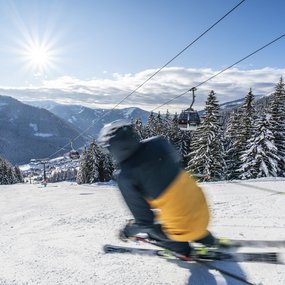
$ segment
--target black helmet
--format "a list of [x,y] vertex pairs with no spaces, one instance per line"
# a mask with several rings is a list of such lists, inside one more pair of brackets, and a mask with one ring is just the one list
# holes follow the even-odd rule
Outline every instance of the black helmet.
[[125,131],[130,128],[132,128],[132,124],[126,120],[117,120],[115,121],[114,121],[105,125],[104,126],[101,130],[99,134],[98,141],[99,145],[103,147],[104,148],[108,148],[110,145],[110,140],[115,136],[119,129],[124,129]]
[[123,120],[117,120],[105,125],[102,129],[99,134],[98,141],[99,145],[104,148],[107,148],[117,161],[121,162],[125,160],[134,153],[134,151],[138,148],[139,144],[139,137],[133,126],[129,121]]

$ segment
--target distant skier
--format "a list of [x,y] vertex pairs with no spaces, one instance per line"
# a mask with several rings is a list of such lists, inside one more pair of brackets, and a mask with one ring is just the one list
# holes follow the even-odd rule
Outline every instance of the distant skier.
[[203,192],[189,174],[185,172],[181,166],[178,154],[174,147],[166,140],[161,137],[155,137],[140,141],[139,137],[131,124],[123,120],[118,120],[104,126],[101,131],[98,140],[101,146],[107,149],[118,163],[120,168],[117,178],[117,183],[126,203],[133,215],[135,219],[129,222],[120,233],[120,238],[125,240],[138,234],[144,233],[148,235],[150,239],[156,240],[159,245],[185,255],[189,255],[191,251],[191,247],[189,243],[194,241],[207,245],[214,245],[215,239],[207,229],[209,221],[209,209]]

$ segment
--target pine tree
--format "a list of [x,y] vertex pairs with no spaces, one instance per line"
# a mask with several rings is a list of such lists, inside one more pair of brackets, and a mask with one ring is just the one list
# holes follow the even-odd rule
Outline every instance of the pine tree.
[[269,113],[271,114],[270,123],[270,129],[274,136],[274,141],[277,148],[277,154],[279,158],[278,168],[278,176],[285,177],[285,92],[283,79],[281,76],[279,83],[275,86],[275,91],[272,96],[272,100],[269,109]]
[[201,175],[210,177],[211,180],[219,180],[224,179],[225,167],[224,155],[224,151],[222,141],[222,135],[220,122],[219,107],[214,91],[211,91],[206,101],[205,114],[202,124],[198,128],[194,137],[191,143],[191,147],[190,160],[188,165],[187,170],[195,175]]
[[148,118],[148,120],[146,124],[143,129],[143,138],[148,138],[156,135],[156,130],[155,132],[156,126],[155,128],[156,122],[155,114],[152,112],[151,112]]
[[166,138],[169,141],[171,141],[171,136],[172,136],[170,128],[171,129],[173,125],[173,120],[171,115],[169,111],[167,110],[166,114],[161,118],[162,122],[161,127],[163,128],[162,133],[163,133],[162,136]]
[[87,159],[88,161],[87,153],[87,149],[84,149],[84,150],[81,157],[79,169],[78,171],[76,180],[78,184],[84,184],[88,183],[88,174]]
[[99,171],[100,166],[100,162],[102,159],[102,153],[99,148],[99,147],[95,141],[93,141],[90,146],[87,157],[88,157],[88,161],[87,163],[89,171],[88,176],[88,183],[94,183],[99,181],[99,177],[100,169]]
[[178,117],[177,112],[173,117],[173,118],[168,114],[167,113],[166,117],[167,131],[168,129],[167,136],[168,140],[172,143],[177,150],[182,154],[181,147],[182,143],[182,139],[183,133],[179,127],[178,121]]
[[5,160],[0,157],[0,185],[6,185],[13,184],[18,182],[16,177],[15,174],[14,168],[9,161]]
[[230,118],[229,124],[226,129],[225,137],[226,151],[226,160],[228,167],[227,175],[229,179],[237,179],[240,175],[239,170],[242,166],[241,156],[246,149],[248,141],[253,135],[254,128],[255,110],[253,104],[254,96],[251,89],[247,95],[246,94],[245,100],[242,106],[235,111]]
[[72,168],[64,169],[55,169],[52,173],[48,179],[49,182],[53,182],[70,181],[76,181],[77,177],[77,169],[73,167]]
[[24,180],[20,169],[18,166],[15,166],[14,168],[14,172],[17,183],[23,183]]
[[187,167],[188,163],[189,163],[190,157],[189,153],[191,153],[191,142],[193,138],[195,135],[195,131],[183,130],[179,129],[180,135],[180,146],[179,150],[181,154],[182,160],[184,167]]
[[77,175],[77,184],[89,183],[102,182],[111,180],[114,167],[111,159],[109,155],[104,153],[102,149],[95,140],[90,144],[88,149],[83,152],[81,160],[79,169]]
[[107,153],[102,152],[103,156],[102,155],[102,160],[100,164],[100,181],[105,182],[110,181],[112,178],[113,173],[114,169],[114,166],[111,158],[109,154]]
[[263,115],[260,119],[257,119],[256,126],[256,130],[254,134],[248,141],[247,145],[247,149],[242,153],[241,158],[242,164],[239,170],[240,174],[239,179],[247,179],[265,177],[276,177],[278,169],[278,163],[279,159],[277,155],[277,149],[274,143],[274,138],[273,134],[269,128],[269,121],[267,116]]
[[226,172],[227,179],[233,179],[237,178],[236,169],[237,171],[238,165],[238,155],[236,152],[234,146],[233,148],[234,139],[236,139],[239,134],[238,131],[240,127],[240,109],[235,109],[230,116],[228,124],[226,128],[225,135],[225,141],[224,145],[225,149],[225,157],[227,168],[227,174]]

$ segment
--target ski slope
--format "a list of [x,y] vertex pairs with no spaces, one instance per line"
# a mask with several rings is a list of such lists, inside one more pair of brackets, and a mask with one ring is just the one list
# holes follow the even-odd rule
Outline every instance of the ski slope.
[[[174,284],[208,285],[243,284],[214,271],[208,270],[201,265],[169,261],[156,257],[132,255],[107,255],[102,252],[102,246],[106,243],[126,245],[117,239],[117,232],[125,223],[131,217],[116,187],[112,185],[80,185],[65,183],[50,184],[45,188],[39,185],[23,184],[0,186],[0,285],[61,284],[97,284],[110,284],[159,285]],[[201,183],[209,202],[212,213],[210,228],[217,236],[244,239],[285,239],[285,179],[265,179],[228,183]],[[285,265],[278,265],[255,263],[238,263],[215,262],[214,264],[241,276],[246,276],[249,281],[265,285],[285,285]],[[269,249],[250,249],[257,251]],[[285,249],[280,250],[285,253]],[[127,245],[132,246],[131,242]]]

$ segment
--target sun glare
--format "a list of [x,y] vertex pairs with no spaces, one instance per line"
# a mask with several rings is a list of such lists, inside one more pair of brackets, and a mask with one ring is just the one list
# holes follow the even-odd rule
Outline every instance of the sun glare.
[[53,63],[53,59],[52,52],[47,46],[41,45],[32,44],[27,48],[26,53],[26,59],[28,64],[36,73],[40,74],[44,73],[50,69],[50,68]]
[[56,68],[56,51],[53,47],[53,45],[46,42],[41,43],[30,40],[30,41],[25,43],[22,50],[23,58],[25,62],[28,69],[32,71],[35,76],[41,76],[45,75],[51,71],[52,70]]
[[28,56],[33,64],[34,65],[40,67],[42,66],[43,67],[47,65],[51,59],[49,53],[49,51],[43,47],[34,47],[29,51]]
[[19,66],[24,74],[31,80],[36,78],[40,80],[46,78],[53,76],[61,71],[60,66],[62,63],[62,55],[65,51],[59,34],[59,30],[56,24],[57,24],[58,19],[53,17],[53,13],[47,13],[47,15],[51,15],[51,18],[44,17],[45,21],[39,21],[41,22],[31,20],[26,22],[17,12],[14,16],[15,27],[18,29],[18,33],[11,34],[12,39],[15,44],[9,48],[9,52],[14,52],[16,56],[15,59],[19,64]]

